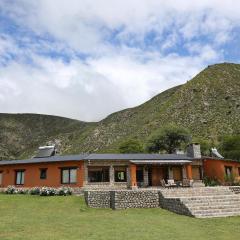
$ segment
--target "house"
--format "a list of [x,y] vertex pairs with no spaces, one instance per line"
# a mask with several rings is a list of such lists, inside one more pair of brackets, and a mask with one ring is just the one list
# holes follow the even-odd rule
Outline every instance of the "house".
[[214,179],[223,184],[227,182],[240,182],[240,162],[235,160],[219,158],[215,157],[205,157],[203,161],[204,175],[210,178],[210,179]]
[[203,175],[203,170],[202,161],[199,144],[190,144],[187,149],[187,154],[87,154],[69,155],[61,156],[57,155],[54,146],[41,147],[38,154],[34,158],[23,160],[8,160],[0,161],[0,186],[5,187],[12,185],[25,187],[44,186],[58,187],[64,185],[75,187],[95,187],[134,188],[139,187],[160,186],[160,179],[173,179],[176,181],[181,181],[184,179],[191,179],[198,181],[202,179]]

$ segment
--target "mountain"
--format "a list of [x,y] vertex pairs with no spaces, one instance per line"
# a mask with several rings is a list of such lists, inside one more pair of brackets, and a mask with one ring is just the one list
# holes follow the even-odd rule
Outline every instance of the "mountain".
[[240,64],[223,63],[210,66],[205,69],[192,79],[183,85],[177,86],[159,94],[140,106],[120,111],[112,114],[98,123],[88,123],[70,119],[52,116],[29,114],[0,114],[0,158],[11,158],[32,156],[38,145],[43,145],[47,143],[56,142],[60,147],[61,153],[98,152],[116,152],[120,143],[127,138],[135,137],[144,142],[152,132],[168,123],[172,123],[189,128],[192,132],[194,137],[206,139],[215,139],[223,135],[240,134]]

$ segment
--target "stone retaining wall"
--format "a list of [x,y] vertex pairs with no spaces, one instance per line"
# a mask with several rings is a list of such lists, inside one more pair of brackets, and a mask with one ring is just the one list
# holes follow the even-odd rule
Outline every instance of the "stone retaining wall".
[[137,208],[155,208],[159,207],[159,196],[158,191],[149,191],[139,190],[134,191],[132,190],[129,190],[125,191],[111,191],[110,195],[111,197],[111,208],[114,209],[118,209]]
[[110,208],[110,191],[85,191],[84,195],[85,197],[86,204],[90,207],[95,208]]
[[160,207],[176,213],[179,214],[183,215],[192,216],[192,215],[190,211],[182,202],[180,198],[167,198],[163,196],[161,192],[159,192],[159,201]]

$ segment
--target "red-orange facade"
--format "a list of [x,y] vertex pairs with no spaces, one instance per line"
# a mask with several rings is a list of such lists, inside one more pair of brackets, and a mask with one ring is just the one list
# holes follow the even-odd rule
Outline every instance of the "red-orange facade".
[[[86,184],[91,184],[89,181],[93,175],[89,176],[88,170],[97,162],[97,166],[108,166],[110,171],[109,176],[110,180],[105,184],[115,184],[116,177],[120,170],[121,181],[116,183],[130,187],[137,187],[139,184],[139,176],[141,176],[144,182],[144,186],[160,186],[160,179],[173,179],[176,181],[180,181],[185,178],[189,179],[198,180],[202,180],[202,175],[211,178],[217,179],[219,182],[224,183],[226,174],[230,174],[234,177],[236,181],[240,180],[240,162],[218,159],[207,158],[200,161],[198,166],[196,163],[188,163],[181,165],[159,165],[155,164],[151,165],[144,165],[140,167],[133,163],[119,160],[112,159],[110,163],[103,160],[90,160],[92,161],[81,159],[77,160],[53,161],[39,162],[21,163],[19,159],[16,164],[9,163],[0,165],[0,187],[6,187],[10,185],[16,185],[24,187],[46,186],[53,187],[65,186],[78,187],[82,187]],[[63,171],[68,172],[69,169],[69,177],[74,172],[74,182],[63,182]],[[21,172],[24,172],[24,182],[20,184],[17,184],[17,177],[22,177]],[[45,177],[41,177],[41,174],[44,169]],[[118,167],[121,162],[124,167],[120,168]],[[139,172],[142,168],[143,173],[139,175]],[[70,173],[70,169],[74,169],[74,171]],[[19,172],[20,176],[16,176]]]
[[[16,185],[16,177],[17,172],[22,171],[24,172],[24,184],[19,184],[19,186],[23,185],[25,187],[45,186],[54,187],[58,187],[63,185],[67,186],[76,187],[82,187],[84,179],[84,170],[83,161],[68,161],[66,162],[59,162],[37,163],[20,164],[12,165],[6,165],[0,166],[0,173],[2,174],[1,179],[1,187],[6,187],[10,185]],[[72,183],[62,184],[62,171],[65,169],[76,169],[76,182]],[[42,169],[46,169],[46,178],[41,180],[40,174]]]
[[204,176],[214,179],[218,180],[219,182],[224,183],[226,180],[227,175],[232,176],[235,180],[236,181],[240,181],[240,162],[231,160],[217,159],[207,158],[203,160]]

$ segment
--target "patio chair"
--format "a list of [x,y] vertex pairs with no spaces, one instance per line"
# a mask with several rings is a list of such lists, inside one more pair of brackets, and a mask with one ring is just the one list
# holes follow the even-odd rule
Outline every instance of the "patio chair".
[[177,185],[174,180],[175,179],[169,179],[168,181],[168,185],[171,187],[177,187]]
[[182,182],[182,187],[192,187],[193,185],[193,180],[185,179],[183,179]]
[[167,185],[164,179],[161,179],[160,182],[161,186],[165,188],[169,188],[170,186],[168,183]]

